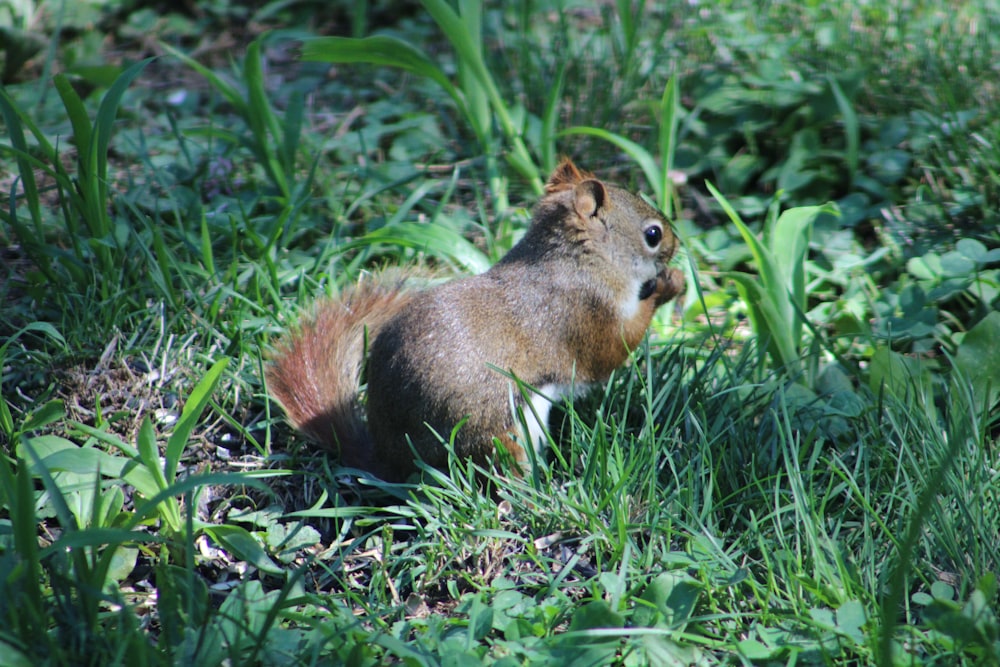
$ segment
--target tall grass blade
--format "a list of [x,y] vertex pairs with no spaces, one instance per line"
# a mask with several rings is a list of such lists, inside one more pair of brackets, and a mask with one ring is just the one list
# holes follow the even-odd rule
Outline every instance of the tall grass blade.
[[913,565],[914,553],[924,531],[925,522],[933,516],[932,507],[953,466],[959,458],[959,453],[966,442],[961,436],[951,438],[921,490],[912,510],[906,518],[906,532],[896,553],[896,558],[888,584],[889,588],[881,604],[881,625],[878,636],[878,664],[887,667],[897,664],[893,657],[893,647],[898,618],[907,589],[908,574]]
[[202,414],[208,405],[228,363],[229,358],[222,358],[213,365],[190,393],[181,414],[176,426],[168,439],[165,454],[165,477],[169,484],[175,480],[177,467],[183,450],[189,443],[190,435],[199,422]]
[[748,306],[755,333],[768,344],[768,348],[777,363],[790,371],[793,377],[799,375],[798,339],[794,338],[796,312],[790,302],[785,284],[773,255],[756,237],[744,223],[739,215],[727,200],[711,183],[706,181],[707,188],[720,204],[736,227],[750,251],[759,272],[759,282],[746,274],[732,273],[742,297]]
[[168,44],[160,42],[159,46],[203,77],[207,80],[215,91],[219,92],[241,117],[247,118],[247,103],[239,89],[230,84],[215,72],[179,50]]
[[[18,109],[6,91],[0,86],[0,111],[7,129],[17,164],[25,200],[34,226],[34,230],[40,239],[43,235],[41,227],[41,210],[39,193],[34,174],[34,164],[29,152],[24,132],[24,124]],[[14,191],[12,187],[12,212]]]
[[556,77],[548,95],[542,117],[541,145],[539,149],[542,168],[546,174],[555,170],[558,158],[556,148],[557,129],[560,118],[561,103],[565,84],[567,67],[566,63],[560,63]]
[[201,259],[206,271],[209,275],[215,275],[216,271],[215,268],[214,253],[212,245],[211,232],[203,209],[200,218],[200,237]]
[[[108,150],[121,101],[126,91],[141,73],[156,57],[150,57],[132,65],[119,75],[102,99],[98,109],[94,124],[93,143],[89,150],[93,153],[97,166],[96,174],[101,177],[102,193],[106,193],[106,179]],[[106,195],[101,201],[107,200]]]
[[[343,63],[358,62],[397,67],[431,78],[448,93],[476,136],[489,161],[495,159],[497,148],[493,144],[492,133],[493,115],[510,150],[506,157],[511,165],[527,179],[537,194],[545,190],[538,169],[524,143],[521,130],[514,121],[514,117],[504,100],[484,60],[482,48],[482,7],[478,1],[461,0],[458,13],[444,0],[423,0],[424,6],[438,25],[456,52],[460,87],[456,88],[445,74],[420,50],[401,40],[383,36],[376,36],[359,39],[330,37],[306,41],[303,51],[303,59]],[[506,208],[504,190],[495,169],[488,169],[494,196],[500,201],[499,208]]]
[[674,220],[679,214],[679,202],[675,203],[674,188],[671,180],[676,146],[680,112],[678,85],[676,76],[672,76],[668,81],[661,96],[659,119],[658,146],[660,161],[660,180],[658,206],[661,211],[669,213]]
[[430,255],[456,262],[469,272],[476,274],[484,272],[491,266],[490,258],[459,233],[441,225],[426,224],[411,222],[400,222],[373,231],[354,241],[344,244],[340,250],[345,252],[350,250],[366,248],[377,245],[388,245],[415,249]]
[[339,63],[363,63],[395,67],[432,79],[452,98],[464,116],[469,116],[463,96],[444,73],[423,52],[406,42],[395,38],[383,36],[360,38],[327,37],[306,40],[303,45],[302,56],[304,60]]
[[859,164],[860,142],[860,130],[858,117],[851,103],[847,98],[833,74],[827,76],[830,86],[839,110],[843,118],[846,141],[846,151],[845,158],[849,171],[849,182],[853,183],[857,174]]
[[137,445],[136,450],[138,457],[155,481],[156,488],[162,490],[169,485],[164,473],[164,466],[160,464],[160,461],[155,432],[148,417],[141,422],[137,437]]
[[820,207],[798,207],[783,212],[769,229],[768,238],[772,257],[775,262],[777,271],[781,279],[781,283],[790,295],[790,303],[796,312],[789,321],[792,325],[792,339],[796,341],[801,340],[802,320],[798,314],[806,309],[806,261],[813,223],[823,211]]
[[68,78],[62,74],[57,74],[53,79],[53,83],[61,99],[72,127],[74,140],[77,144],[81,160],[87,152],[92,140],[92,128],[91,123],[82,100],[72,86]]
[[639,144],[618,134],[600,128],[585,126],[575,126],[562,131],[559,136],[574,135],[592,136],[608,142],[616,146],[626,153],[630,158],[638,164],[651,188],[653,188],[655,200],[658,204],[664,200],[664,194],[662,187],[664,177],[661,173],[661,169],[652,154]]
[[294,154],[286,155],[284,151],[286,141],[281,141],[284,134],[280,122],[274,113],[265,87],[260,50],[260,40],[255,40],[249,45],[244,61],[244,78],[247,90],[246,119],[254,141],[253,148],[257,158],[262,164],[280,193],[283,200],[287,201],[290,194],[290,181],[294,168]]
[[14,535],[14,548],[21,560],[25,571],[23,580],[26,584],[25,588],[28,598],[28,613],[36,618],[42,613],[43,607],[41,586],[43,582],[40,561],[37,532],[38,524],[35,512],[34,483],[30,473],[30,466],[21,458],[15,459],[13,468],[7,456],[0,456],[0,488],[3,492],[4,505],[9,513]]

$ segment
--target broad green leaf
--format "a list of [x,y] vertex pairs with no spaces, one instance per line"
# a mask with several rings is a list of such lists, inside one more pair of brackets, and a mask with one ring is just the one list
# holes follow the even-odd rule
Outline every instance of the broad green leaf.
[[32,473],[40,479],[45,490],[48,494],[50,502],[64,530],[71,531],[79,528],[75,516],[70,507],[62,490],[52,474],[44,465],[34,444],[34,439],[28,439],[22,443],[23,448],[32,464]]
[[267,637],[267,624],[277,613],[276,606],[284,592],[276,590],[265,593],[260,580],[247,580],[227,595],[220,608],[220,617],[233,620],[226,634],[232,637],[236,632],[247,633],[255,637]]
[[276,522],[272,522],[267,527],[265,538],[267,546],[274,552],[287,552],[291,553],[300,549],[315,545],[323,540],[320,533],[310,525],[300,522],[293,522],[288,524]]
[[[784,211],[778,218],[769,234],[770,252],[784,278],[786,288],[790,291],[797,309],[804,312],[806,308],[806,297],[805,290],[806,280],[805,269],[812,229],[816,219],[825,214],[837,215],[837,210],[833,205],[797,207]],[[795,332],[796,340],[800,332]],[[796,314],[795,320],[800,320]]]
[[975,239],[969,238],[962,238],[956,244],[956,250],[966,257],[974,261],[979,264],[985,263],[988,254],[986,246],[981,242]]
[[768,350],[777,364],[788,369],[793,375],[797,375],[799,367],[799,340],[793,337],[793,328],[787,319],[787,311],[783,306],[787,305],[787,299],[782,303],[775,303],[774,293],[765,288],[754,276],[737,272],[726,274],[734,280],[741,297],[747,305],[752,327],[757,336],[768,343]]
[[736,227],[751,252],[757,267],[764,290],[774,295],[781,293],[775,288],[780,287],[784,290],[784,283],[776,262],[768,250],[746,226],[739,215],[728,201],[710,182],[706,181],[706,186],[722,207]]
[[[894,396],[902,399],[916,391],[925,396],[931,396],[932,380],[932,365],[929,361],[903,355],[885,347],[879,347],[872,356],[869,368],[869,387],[877,394],[884,389]],[[932,402],[924,402],[932,406]]]
[[115,485],[106,488],[102,488],[102,481],[96,477],[95,470],[93,506],[89,525],[95,527],[113,527],[119,523],[119,518],[123,513],[125,498],[121,486]]
[[145,498],[149,498],[153,497],[161,491],[160,480],[156,477],[155,473],[137,462],[132,462],[128,465],[126,465],[121,475],[122,480],[130,485],[140,494]]
[[573,615],[570,623],[569,632],[575,632],[594,629],[613,628],[624,628],[625,621],[624,617],[611,609],[607,603],[602,600],[598,600],[586,604],[578,608]]
[[1000,399],[1000,312],[993,311],[965,334],[955,356],[954,364],[971,381],[977,409],[991,411]]
[[40,461],[52,455],[64,451],[74,451],[79,448],[75,443],[63,437],[52,435],[42,435],[25,439],[16,449],[16,456],[27,459],[32,455],[28,453],[29,446],[35,455]]
[[205,532],[223,548],[236,558],[250,563],[262,571],[276,576],[283,574],[282,568],[271,560],[257,540],[247,531],[239,526],[229,525],[214,525],[205,527]]
[[120,546],[113,550],[108,562],[107,575],[105,578],[105,586],[110,587],[112,591],[120,589],[120,583],[126,579],[134,570],[138,557],[139,551],[136,547]]
[[909,273],[920,280],[940,280],[943,276],[943,271],[940,256],[935,253],[928,253],[922,256],[910,258],[906,264],[906,268]]
[[0,639],[0,655],[3,655],[3,667],[35,667],[38,663],[34,657],[30,658],[16,646],[4,640]]
[[941,268],[946,277],[964,277],[974,273],[977,268],[976,263],[961,253],[956,251],[950,251],[941,256]]
[[467,647],[471,649],[479,642],[485,639],[493,629],[494,611],[492,607],[487,605],[477,596],[473,600],[469,613],[468,636]]
[[769,349],[778,362],[795,374],[799,373],[803,318],[806,302],[805,287],[806,283],[805,268],[812,226],[816,218],[824,213],[836,214],[836,208],[831,205],[793,208],[785,211],[766,227],[763,241],[752,233],[732,206],[710,182],[705,184],[733,222],[751,253],[758,271],[758,279],[736,272],[727,274],[736,281],[742,297],[750,308],[756,334],[770,336]]
[[[656,624],[676,630],[683,630],[692,614],[701,592],[701,588],[697,581],[682,571],[669,571],[660,574],[650,582],[640,598],[650,604],[636,607],[635,620],[636,625],[650,627],[658,615],[660,622]],[[654,608],[659,614],[652,614]]]
[[47,468],[54,471],[66,471],[83,475],[95,473],[99,468],[102,474],[112,477],[119,477],[124,473],[127,466],[134,465],[134,462],[123,457],[115,456],[101,450],[90,447],[80,447],[70,442],[70,447],[61,448],[48,454],[41,454],[40,459]]
[[787,647],[783,646],[775,647],[770,647],[754,639],[743,639],[738,642],[737,649],[742,656],[747,659],[753,661],[764,661],[779,657],[783,653],[787,651]]
[[60,400],[53,400],[46,403],[40,408],[32,411],[22,425],[22,430],[27,431],[36,430],[60,420],[64,418],[65,414],[64,403]]
[[933,582],[930,589],[930,593],[934,599],[942,601],[951,601],[955,600],[955,591],[953,587],[945,582],[939,580]]
[[864,606],[859,600],[849,600],[836,609],[836,617],[837,627],[840,632],[850,637],[860,645],[865,641],[865,635],[862,629],[867,620]]

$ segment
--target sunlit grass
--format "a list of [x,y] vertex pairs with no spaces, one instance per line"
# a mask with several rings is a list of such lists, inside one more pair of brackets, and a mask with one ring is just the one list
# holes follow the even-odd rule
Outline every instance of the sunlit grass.
[[[997,9],[986,2],[963,4],[952,21],[935,7],[757,5],[617,3],[596,9],[516,2],[496,8],[428,2],[432,15],[394,23],[392,37],[309,43],[306,52],[338,70],[304,61],[285,71],[270,51],[281,35],[250,43],[236,64],[204,63],[182,49],[101,77],[84,69],[61,76],[41,103],[42,80],[6,87],[0,99],[5,138],[0,159],[17,178],[3,181],[0,347],[0,652],[13,664],[442,664],[990,664],[998,660],[996,383],[992,383],[996,293],[997,121],[976,110],[997,100],[990,81]],[[419,483],[392,485],[339,468],[288,431],[261,381],[269,343],[317,298],[385,265],[416,265],[445,277],[482,270],[509,248],[523,228],[540,181],[559,153],[572,154],[582,166],[645,189],[673,217],[685,240],[690,288],[677,319],[604,387],[559,409],[552,420],[553,448],[522,477],[453,460],[447,470],[426,469]],[[841,211],[774,237],[779,211],[815,212],[830,199]],[[145,87],[174,69],[187,107]],[[719,185],[719,201],[709,198],[704,179]],[[284,17],[283,2],[259,10]],[[371,61],[398,69],[359,69]]]

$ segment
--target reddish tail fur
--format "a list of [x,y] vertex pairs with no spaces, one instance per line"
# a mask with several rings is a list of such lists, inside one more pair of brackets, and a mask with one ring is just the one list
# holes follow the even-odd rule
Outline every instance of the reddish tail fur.
[[304,319],[298,328],[277,343],[266,373],[269,392],[284,408],[290,423],[321,447],[339,452],[343,465],[364,469],[378,475],[380,466],[372,457],[373,447],[358,397],[359,379],[365,352],[366,341],[372,340],[382,326],[410,300],[411,296],[392,280],[386,284],[374,279],[359,284],[337,299],[320,302],[311,317]]

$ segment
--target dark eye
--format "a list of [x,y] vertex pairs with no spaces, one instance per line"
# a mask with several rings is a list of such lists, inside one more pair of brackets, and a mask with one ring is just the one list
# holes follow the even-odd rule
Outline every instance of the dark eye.
[[644,238],[646,243],[649,248],[656,248],[662,240],[663,236],[663,229],[658,225],[651,225],[644,230]]

